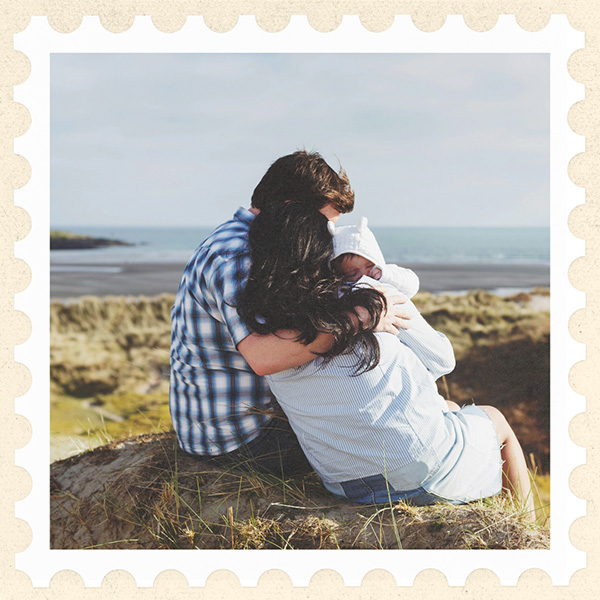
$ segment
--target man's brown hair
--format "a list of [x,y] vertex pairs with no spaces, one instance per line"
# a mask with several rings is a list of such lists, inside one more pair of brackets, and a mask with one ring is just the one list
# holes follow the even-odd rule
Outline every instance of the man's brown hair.
[[340,213],[347,213],[352,211],[354,204],[354,194],[343,168],[337,174],[318,153],[301,150],[277,159],[269,168],[255,189],[252,196],[252,206],[261,210],[270,204],[291,201],[304,203],[319,210],[329,204]]

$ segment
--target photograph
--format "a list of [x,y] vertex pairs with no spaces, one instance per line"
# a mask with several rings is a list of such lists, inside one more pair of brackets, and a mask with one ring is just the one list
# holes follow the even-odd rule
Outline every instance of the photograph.
[[544,550],[550,548],[550,486],[551,54],[535,52],[316,52],[54,53],[49,58],[50,412],[50,549],[377,549]]

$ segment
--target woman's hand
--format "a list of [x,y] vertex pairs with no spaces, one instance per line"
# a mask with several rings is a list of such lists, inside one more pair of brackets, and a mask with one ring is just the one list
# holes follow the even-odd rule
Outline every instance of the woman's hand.
[[[409,329],[411,325],[410,321],[413,315],[412,312],[406,304],[408,300],[407,297],[401,294],[391,294],[382,288],[373,288],[384,294],[386,302],[386,308],[373,331],[380,332],[386,332],[397,335],[401,329]],[[354,308],[360,320],[363,324],[367,323],[369,319],[368,311],[363,306],[355,306]]]
[[410,321],[413,316],[407,305],[408,298],[402,294],[391,294],[380,288],[376,288],[385,295],[386,303],[386,310],[382,315],[374,331],[387,332],[397,336],[400,329],[409,329],[411,325]]

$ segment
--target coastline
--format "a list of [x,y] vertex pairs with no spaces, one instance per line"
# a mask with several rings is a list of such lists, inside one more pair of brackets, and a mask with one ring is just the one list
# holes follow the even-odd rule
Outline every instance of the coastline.
[[[127,295],[138,296],[155,296],[163,293],[176,294],[185,263],[125,263],[117,264],[108,262],[89,265],[63,263],[51,265],[50,288],[50,300],[65,300],[89,295],[98,297]],[[460,293],[469,290],[480,289],[492,292],[499,290],[508,290],[515,293],[520,290],[527,290],[539,287],[546,288],[550,286],[550,265],[536,264],[435,264],[419,263],[401,265],[415,271],[421,280],[420,291],[438,294],[444,292]]]

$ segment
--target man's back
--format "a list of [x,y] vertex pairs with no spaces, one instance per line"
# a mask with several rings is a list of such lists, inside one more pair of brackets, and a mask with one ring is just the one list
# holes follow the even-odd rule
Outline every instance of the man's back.
[[254,215],[241,207],[231,220],[218,227],[198,248],[186,266],[172,311],[170,408],[173,422],[181,447],[188,453],[202,455],[220,455],[234,450],[256,437],[270,417],[264,413],[271,401],[269,390],[263,378],[257,376],[236,348],[237,344],[251,333],[238,316],[235,304],[237,293],[245,284],[250,265],[247,243],[248,231]]

